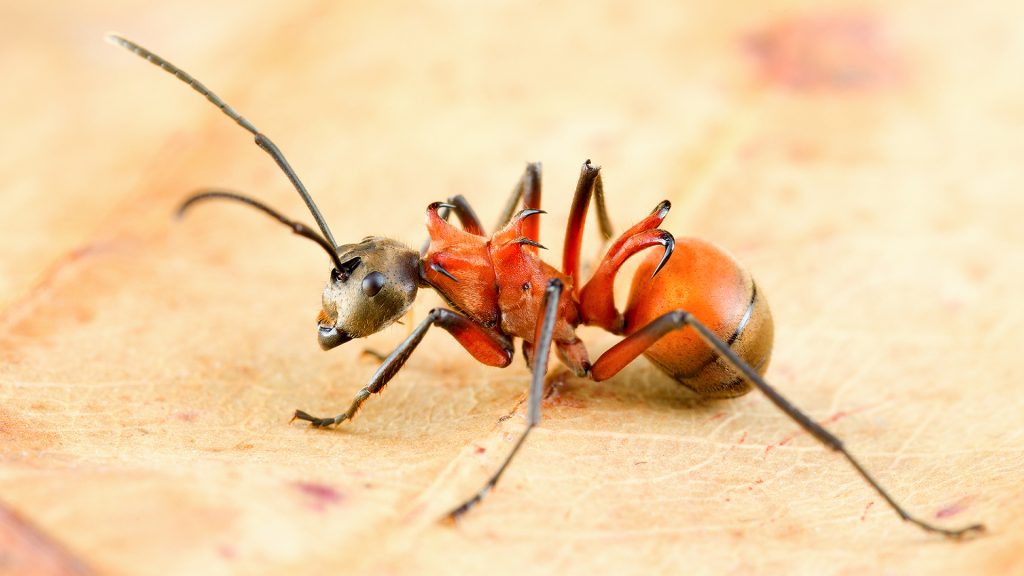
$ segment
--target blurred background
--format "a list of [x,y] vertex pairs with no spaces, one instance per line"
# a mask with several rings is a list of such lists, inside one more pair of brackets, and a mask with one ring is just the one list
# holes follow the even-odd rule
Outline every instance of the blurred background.
[[[1019,288],[1023,276],[1024,30],[1016,3],[878,2],[439,2],[62,3],[0,5],[0,473],[0,574],[280,573],[287,570],[342,569],[353,572],[718,573],[1021,573],[1023,445]],[[318,249],[238,207],[210,205],[177,223],[170,216],[184,195],[207,186],[242,191],[311,223],[295,191],[247,133],[174,78],[102,39],[108,31],[123,34],[191,72],[275,140],[310,189],[340,242],[384,234],[418,246],[426,204],[460,193],[469,198],[485,223],[493,223],[527,161],[544,162],[542,241],[557,264],[573,186],[585,158],[602,166],[612,221],[622,231],[667,197],[674,204],[665,228],[718,242],[748,265],[773,305],[778,343],[768,378],[808,412],[837,431],[909,508],[938,523],[987,522],[989,536],[953,545],[904,526],[853,473],[755,394],[730,402],[699,402],[642,361],[602,385],[564,377],[545,405],[545,421],[490,499],[456,528],[438,526],[436,517],[478,488],[520,427],[527,372],[519,359],[506,371],[479,366],[444,334],[431,334],[398,378],[348,427],[328,433],[285,423],[295,407],[330,415],[341,409],[375,369],[359,350],[394,347],[409,330],[402,325],[324,356],[315,345],[314,320],[328,270]],[[584,328],[593,357],[616,338]],[[424,292],[411,322],[440,302]],[[584,254],[599,256],[591,222]]]

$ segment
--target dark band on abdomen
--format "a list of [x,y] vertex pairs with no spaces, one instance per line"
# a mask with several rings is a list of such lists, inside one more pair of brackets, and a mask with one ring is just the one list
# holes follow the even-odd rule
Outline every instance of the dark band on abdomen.
[[[749,323],[753,313],[757,298],[757,291],[756,284],[752,282],[752,294],[747,308],[740,320],[738,326],[726,342],[731,347],[738,340]],[[718,360],[719,355],[708,348],[709,354],[703,363],[691,371],[684,373],[673,373],[673,377],[680,381],[696,377],[710,365]]]
[[757,292],[756,283],[752,282],[752,293],[749,304],[736,329],[732,335],[728,338],[726,342],[730,347],[739,339],[750,320],[752,316],[757,297]]

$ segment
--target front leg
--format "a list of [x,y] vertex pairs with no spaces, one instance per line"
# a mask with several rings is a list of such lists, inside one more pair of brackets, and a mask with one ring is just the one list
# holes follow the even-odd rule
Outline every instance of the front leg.
[[348,410],[334,417],[328,418],[315,417],[301,410],[296,410],[292,418],[310,422],[315,427],[322,427],[339,424],[346,420],[351,420],[371,394],[379,393],[401,368],[421,341],[430,327],[436,325],[450,333],[477,360],[486,365],[505,368],[511,361],[515,350],[510,337],[479,325],[468,318],[450,310],[436,307],[395,350],[385,358],[366,386],[356,394]]
[[580,272],[580,254],[585,222],[592,196],[595,200],[602,239],[606,241],[612,236],[612,228],[605,204],[602,178],[600,174],[600,167],[594,166],[589,159],[582,166],[570,211],[564,242],[562,272],[573,279],[571,290],[578,295],[581,283]]
[[[541,202],[541,164],[537,162],[528,164],[526,169],[512,192],[495,229],[497,231],[505,227],[517,213],[521,201],[525,210],[539,210]],[[446,203],[441,204],[437,214],[447,222],[449,211],[454,211],[465,231],[471,234],[482,236],[487,236],[483,226],[469,202],[463,195],[456,195],[449,198]],[[536,242],[539,242],[539,222],[535,220],[527,224],[525,236]],[[421,256],[426,254],[429,249],[431,239],[429,235],[421,246]]]
[[[519,211],[520,201],[522,201],[522,210],[540,210],[542,189],[541,180],[541,162],[529,163],[510,196],[494,230],[499,231],[507,225]],[[526,224],[524,236],[539,243],[539,221],[535,219]]]

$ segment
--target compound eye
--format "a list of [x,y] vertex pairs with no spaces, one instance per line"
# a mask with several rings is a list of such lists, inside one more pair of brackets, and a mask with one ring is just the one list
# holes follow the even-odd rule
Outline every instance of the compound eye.
[[333,283],[342,282],[347,282],[347,281],[353,272],[361,263],[361,257],[357,256],[342,263],[340,267],[333,268],[331,274],[331,279]]
[[374,271],[366,275],[361,283],[361,287],[364,294],[369,297],[375,296],[384,286],[386,282],[386,278],[382,273]]

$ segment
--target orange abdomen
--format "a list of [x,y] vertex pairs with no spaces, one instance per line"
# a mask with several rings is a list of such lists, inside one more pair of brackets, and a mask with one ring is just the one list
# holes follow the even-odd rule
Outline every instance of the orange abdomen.
[[[732,256],[713,244],[697,239],[676,239],[675,251],[665,266],[652,281],[651,274],[661,257],[660,252],[652,251],[641,264],[634,277],[625,314],[625,333],[630,334],[667,312],[680,309],[689,312],[733,348],[736,353],[761,374],[767,369],[773,341],[773,324],[768,304],[751,277]],[[730,397],[742,395],[750,390],[750,385],[700,338],[694,329],[684,329],[666,335],[646,351],[645,355],[662,370],[700,395],[707,397]]]

